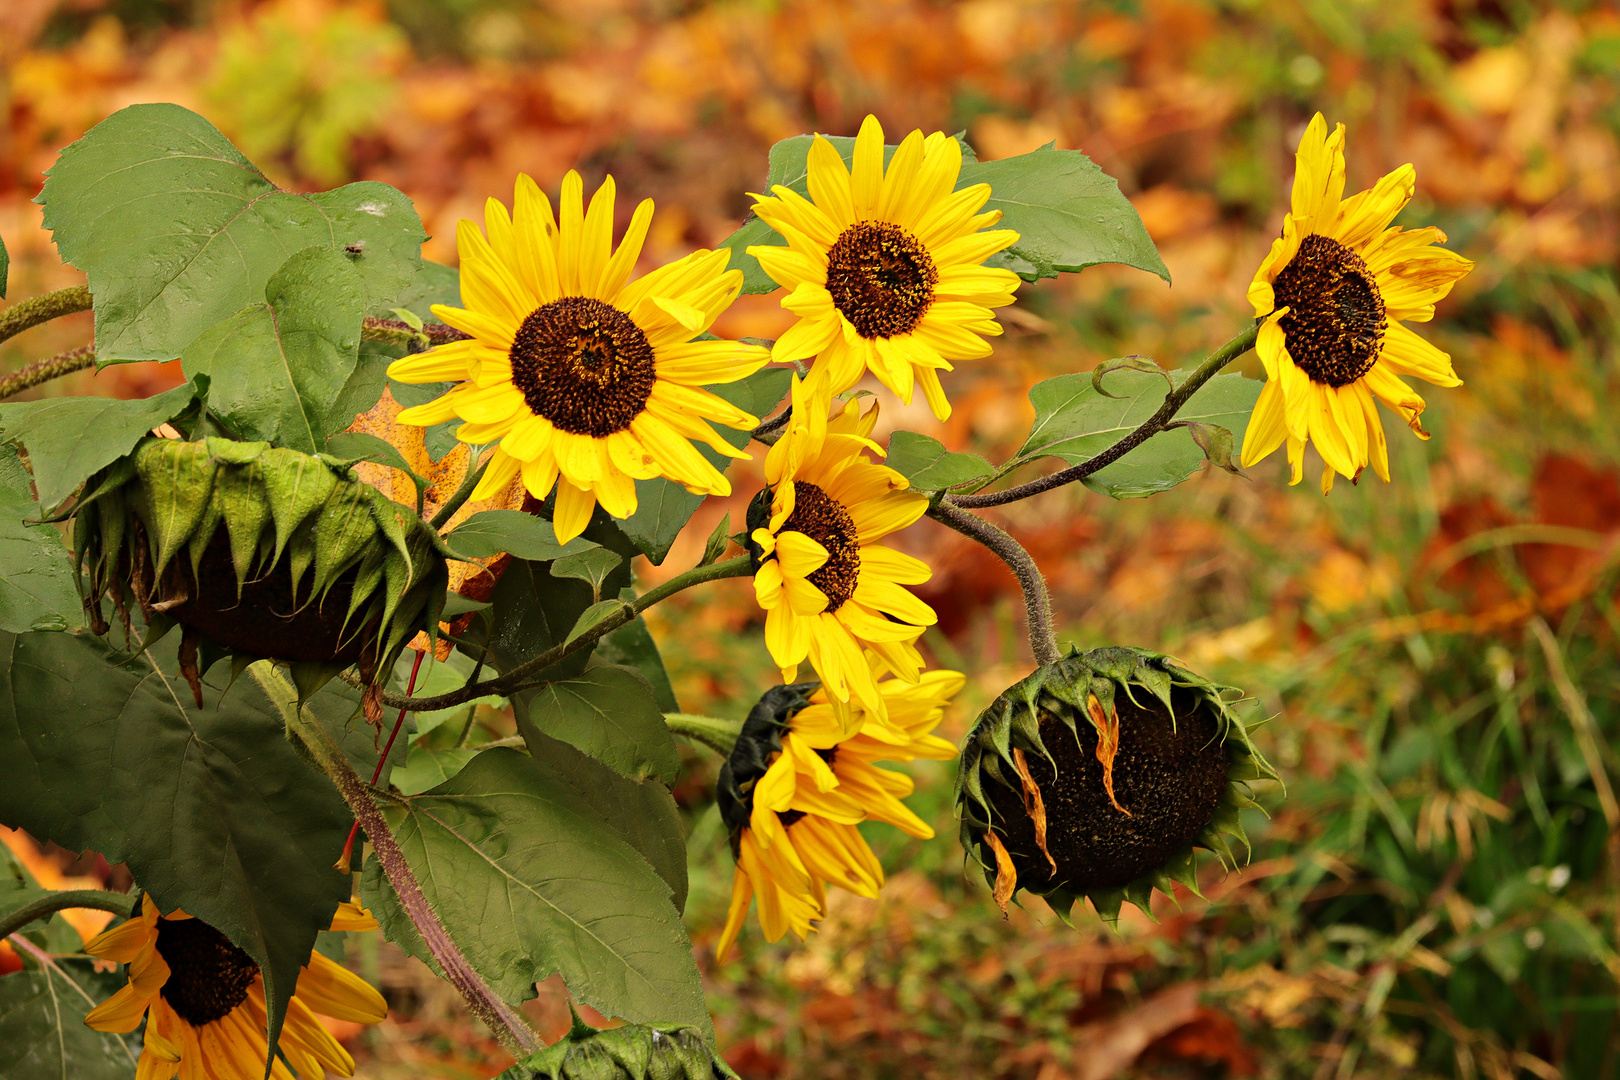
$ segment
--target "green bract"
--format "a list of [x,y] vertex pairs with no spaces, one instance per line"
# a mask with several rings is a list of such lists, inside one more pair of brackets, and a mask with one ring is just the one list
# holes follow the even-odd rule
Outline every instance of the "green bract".
[[89,570],[88,601],[97,631],[106,632],[100,599],[108,593],[126,619],[130,596],[140,605],[155,634],[178,622],[183,627],[182,668],[197,692],[197,649],[207,647],[202,666],[226,652],[242,662],[261,657],[288,662],[304,694],[341,668],[357,663],[368,681],[389,669],[392,659],[417,630],[435,630],[449,579],[441,540],[415,513],[352,477],[345,462],[260,443],[211,438],[193,442],[148,438],[88,480],[85,497],[75,508],[75,549],[80,564]]
[[696,1028],[673,1025],[627,1025],[607,1030],[597,1030],[580,1020],[576,1012],[572,1029],[564,1038],[503,1072],[496,1080],[727,1080],[738,1076],[710,1050]]
[[1241,809],[1257,805],[1247,795],[1249,781],[1278,778],[1230,707],[1238,692],[1206,680],[1159,653],[1116,647],[1071,655],[1039,669],[1002,693],[981,715],[963,743],[956,788],[962,845],[979,860],[1003,908],[1018,887],[1039,895],[1064,919],[1077,898],[1088,897],[1103,918],[1113,921],[1126,900],[1147,911],[1154,886],[1168,893],[1176,880],[1196,892],[1194,847],[1210,848],[1228,865],[1236,862],[1226,835],[1248,844],[1238,816]]

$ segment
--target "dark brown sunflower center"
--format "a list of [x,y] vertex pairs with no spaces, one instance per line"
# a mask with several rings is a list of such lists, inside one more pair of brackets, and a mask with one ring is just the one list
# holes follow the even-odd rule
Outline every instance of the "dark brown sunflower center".
[[815,484],[799,481],[794,485],[795,505],[781,529],[801,532],[820,543],[829,553],[828,562],[807,576],[806,580],[828,597],[827,613],[834,612],[853,595],[859,579],[860,555],[857,529],[847,509]]
[[600,300],[576,296],[563,298],[538,308],[525,319],[515,335],[510,352],[513,385],[523,394],[529,409],[567,433],[601,438],[626,429],[645,408],[656,382],[654,352],[643,331],[624,312]]
[[1305,237],[1293,259],[1278,274],[1274,282],[1276,304],[1291,309],[1279,322],[1285,334],[1289,355],[1314,381],[1337,388],[1355,382],[1370,371],[1379,354],[1386,325],[1384,303],[1373,276],[1362,257],[1329,237],[1313,234]]
[[179,920],[159,919],[157,926],[157,950],[170,969],[170,976],[161,989],[161,994],[178,1015],[194,1027],[218,1021],[242,1004],[259,970],[258,965],[242,950],[234,945],[219,931],[197,918]]
[[837,308],[864,339],[897,337],[912,332],[931,305],[940,276],[926,248],[906,230],[886,222],[862,221],[844,230],[828,252],[827,287]]

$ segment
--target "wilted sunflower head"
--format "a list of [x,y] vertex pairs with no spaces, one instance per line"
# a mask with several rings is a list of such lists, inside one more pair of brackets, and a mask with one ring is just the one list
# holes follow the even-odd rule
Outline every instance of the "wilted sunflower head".
[[601,1031],[584,1022],[570,1004],[573,1015],[573,1026],[565,1037],[501,1073],[495,1080],[736,1080],[737,1075],[708,1047],[698,1029],[679,1025],[629,1024]]
[[1315,444],[1325,463],[1322,491],[1330,491],[1335,474],[1357,479],[1369,463],[1380,478],[1389,481],[1387,445],[1374,400],[1395,411],[1422,438],[1428,438],[1419,421],[1426,402],[1400,378],[1410,375],[1444,387],[1460,385],[1449,356],[1403,325],[1432,319],[1436,304],[1474,264],[1437,244],[1447,239],[1437,227],[1407,230],[1389,225],[1415,193],[1415,171],[1409,163],[1386,175],[1370,189],[1345,199],[1344,124],[1329,132],[1322,114],[1314,116],[1298,148],[1291,208],[1280,235],[1257,271],[1248,294],[1261,323],[1256,347],[1268,377],[1243,439],[1242,464],[1250,467],[1286,443],[1293,484],[1301,480],[1305,442]]
[[988,183],[955,190],[962,163],[961,143],[941,132],[907,134],[885,168],[883,129],[875,117],[867,116],[854,143],[852,169],[828,140],[816,135],[807,155],[809,199],[779,184],[770,196],[757,196],[753,210],[787,241],[787,246],[751,246],[748,251],[786,292],[781,304],[800,319],[774,343],[773,358],[784,363],[815,356],[810,378],[830,396],[851,388],[868,371],[908,405],[919,384],[933,413],[942,420],[951,413],[937,373],[952,370],[952,361],[985,357],[992,351],[984,337],[1002,333],[991,309],[1011,303],[1020,279],[1012,271],[982,266],[985,259],[1017,242],[1019,233],[1007,229],[982,231],[1000,221],[1001,211],[980,212],[992,194]]
[[367,677],[389,669],[393,657],[417,631],[436,626],[448,579],[446,547],[415,513],[353,477],[344,461],[254,442],[209,438],[193,442],[150,437],[90,479],[74,510],[75,546],[80,562],[89,569],[89,600],[100,632],[106,631],[99,600],[108,593],[127,621],[130,598],[142,607],[151,632],[178,623],[184,629],[180,664],[201,704],[198,671],[223,653],[288,662],[301,689],[357,662]]
[[1247,844],[1238,811],[1255,805],[1246,792],[1250,781],[1277,778],[1230,707],[1236,691],[1209,682],[1161,654],[1118,647],[1068,655],[1005,690],[981,715],[963,743],[956,794],[963,846],[982,865],[1003,911],[1018,887],[1040,895],[1065,919],[1077,898],[1088,897],[1104,919],[1115,919],[1123,901],[1148,909],[1153,887],[1169,893],[1175,880],[1195,890],[1194,848],[1213,849],[1228,865],[1236,861],[1225,835]]

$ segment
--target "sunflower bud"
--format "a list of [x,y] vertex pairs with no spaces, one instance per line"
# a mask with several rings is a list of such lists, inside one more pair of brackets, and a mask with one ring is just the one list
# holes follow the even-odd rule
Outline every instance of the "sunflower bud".
[[736,1080],[737,1074],[711,1051],[696,1028],[670,1025],[628,1025],[600,1031],[583,1022],[575,1012],[573,1027],[565,1037],[505,1071],[495,1080]]
[[977,858],[1003,911],[1019,887],[1041,896],[1065,920],[1077,898],[1089,898],[1100,915],[1113,922],[1125,900],[1148,912],[1153,887],[1169,893],[1174,881],[1196,892],[1194,848],[1212,849],[1228,866],[1236,864],[1227,836],[1249,846],[1238,816],[1241,808],[1257,806],[1247,794],[1250,781],[1278,778],[1230,707],[1239,692],[1210,682],[1160,654],[1118,646],[1067,656],[1006,689],[980,716],[963,744],[956,789],[963,847]]
[[353,479],[344,463],[325,455],[311,456],[262,443],[209,438],[195,442],[150,438],[90,479],[74,512],[78,562],[89,570],[88,605],[99,633],[108,629],[99,605],[108,593],[128,626],[128,600],[138,602],[154,634],[178,622],[183,628],[181,667],[200,703],[198,648],[208,648],[207,660],[228,652],[244,660],[263,657],[288,662],[301,688],[310,689],[335,671],[357,662],[368,679],[388,669],[401,647],[418,629],[436,627],[448,579],[442,542],[412,511]]

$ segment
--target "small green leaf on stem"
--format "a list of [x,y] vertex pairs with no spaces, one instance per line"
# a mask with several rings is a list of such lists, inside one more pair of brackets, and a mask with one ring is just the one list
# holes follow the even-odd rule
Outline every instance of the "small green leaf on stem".
[[345,461],[368,460],[403,472],[410,478],[417,490],[417,508],[420,515],[425,491],[430,485],[430,480],[413,470],[398,449],[377,435],[363,432],[341,432],[329,436],[326,442],[326,452]]
[[635,607],[629,602],[617,599],[607,599],[594,604],[581,613],[565,640],[564,645],[572,643],[605,619],[623,609],[628,609],[633,615]]
[[551,576],[558,578],[568,578],[586,581],[591,585],[594,599],[601,601],[602,583],[611,572],[620,565],[623,560],[618,554],[601,547],[594,547],[588,550],[556,559],[551,565]]
[[1187,429],[1195,444],[1200,448],[1211,465],[1236,475],[1245,476],[1233,459],[1235,440],[1233,433],[1227,428],[1216,424],[1207,424],[1196,421],[1176,421],[1166,425],[1166,429],[1181,427]]
[[920,492],[938,491],[968,485],[988,478],[995,472],[990,463],[978,455],[948,451],[938,440],[912,431],[896,431],[891,437],[885,464],[899,472],[909,480],[913,489]]
[[421,317],[406,308],[393,308],[392,313],[418,333],[422,332],[425,324]]
[[717,561],[724,553],[730,541],[728,533],[730,522],[730,515],[728,511],[710,534],[706,542],[702,558],[698,564],[700,566],[707,566]]

